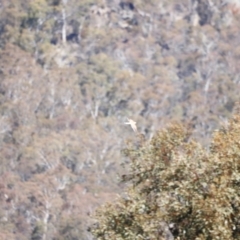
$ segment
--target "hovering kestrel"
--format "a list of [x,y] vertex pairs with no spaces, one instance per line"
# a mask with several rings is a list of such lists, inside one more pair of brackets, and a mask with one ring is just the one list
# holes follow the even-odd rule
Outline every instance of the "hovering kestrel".
[[136,122],[131,119],[126,119],[129,121],[124,123],[130,125],[134,132],[137,132],[137,129]]

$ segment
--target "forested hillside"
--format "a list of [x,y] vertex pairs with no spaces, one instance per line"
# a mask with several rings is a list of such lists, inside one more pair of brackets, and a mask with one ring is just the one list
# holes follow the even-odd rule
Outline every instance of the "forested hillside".
[[167,0],[135,1],[105,0],[0,0],[0,178],[0,239],[6,240],[93,239],[87,228],[92,222],[89,217],[100,204],[115,198],[116,194],[121,193],[123,186],[119,183],[119,177],[125,170],[120,166],[127,161],[121,152],[126,140],[134,138],[134,133],[128,125],[123,125],[128,117],[136,121],[139,132],[150,139],[156,131],[170,122],[182,122],[193,129],[191,137],[195,138],[205,146],[208,146],[211,133],[230,116],[235,102],[239,100],[240,82],[240,59],[239,37],[240,4],[235,0],[224,1],[194,0],[171,1]]

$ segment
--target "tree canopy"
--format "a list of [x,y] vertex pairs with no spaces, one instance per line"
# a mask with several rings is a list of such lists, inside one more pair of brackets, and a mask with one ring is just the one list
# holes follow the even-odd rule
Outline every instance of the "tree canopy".
[[240,197],[240,115],[234,115],[227,124],[213,133],[210,149],[205,149],[199,144],[189,138],[190,131],[178,124],[172,124],[167,129],[160,131],[148,142],[139,139],[137,144],[128,145],[124,152],[131,162],[131,168],[128,174],[122,176],[122,180],[129,183],[125,196],[119,198],[116,202],[108,204],[98,210],[96,215],[97,223],[92,231],[97,238],[102,240],[115,239],[174,239],[188,240],[193,239],[205,240],[226,239],[240,239],[240,217],[239,213]]

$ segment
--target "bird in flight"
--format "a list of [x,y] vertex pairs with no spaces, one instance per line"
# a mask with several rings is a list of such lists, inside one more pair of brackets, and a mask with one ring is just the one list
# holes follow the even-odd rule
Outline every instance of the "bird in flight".
[[130,125],[134,132],[137,132],[137,129],[136,122],[131,119],[128,118],[127,120],[129,121],[124,123]]

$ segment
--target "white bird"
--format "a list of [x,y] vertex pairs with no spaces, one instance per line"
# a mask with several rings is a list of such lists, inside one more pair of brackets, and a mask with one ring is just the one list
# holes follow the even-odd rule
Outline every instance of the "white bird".
[[134,132],[137,132],[137,129],[136,122],[131,119],[126,119],[129,121],[124,123],[130,125]]

